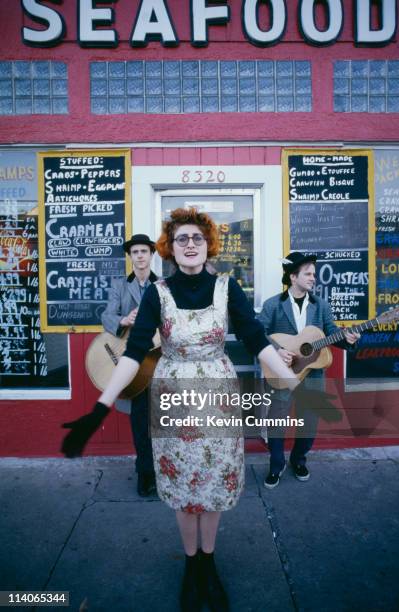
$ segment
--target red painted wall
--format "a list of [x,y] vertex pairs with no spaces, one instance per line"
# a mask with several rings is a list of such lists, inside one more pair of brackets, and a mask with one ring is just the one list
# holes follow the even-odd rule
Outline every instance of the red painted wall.
[[[2,0],[0,4],[1,60],[29,60],[52,59],[68,63],[69,89],[69,114],[65,116],[0,116],[0,144],[25,144],[108,143],[189,141],[195,143],[206,141],[270,141],[283,142],[302,141],[310,144],[321,141],[388,142],[397,141],[399,136],[399,115],[334,114],[332,109],[333,61],[337,59],[398,59],[397,40],[380,49],[355,48],[353,44],[352,0],[345,0],[345,27],[337,43],[321,49],[310,46],[302,41],[296,24],[297,0],[287,2],[289,20],[284,40],[273,47],[264,49],[253,46],[243,38],[240,15],[241,1],[230,1],[231,21],[228,27],[210,27],[210,45],[206,48],[193,48],[189,42],[189,3],[184,0],[168,0],[180,42],[177,48],[164,48],[158,43],[150,43],[147,48],[133,49],[128,42],[139,0],[120,0],[114,6],[116,13],[115,27],[120,35],[120,43],[117,49],[81,49],[76,42],[76,2],[68,0],[61,4],[48,4],[63,14],[67,25],[66,41],[51,49],[30,48],[21,42],[21,26],[38,27],[23,16],[20,1]],[[313,113],[253,113],[158,115],[139,114],[96,116],[90,113],[89,63],[96,60],[167,59],[233,59],[304,59],[312,61],[313,90]],[[84,353],[93,335],[70,336],[71,353],[72,401],[2,401],[0,413],[0,454],[4,456],[57,456],[62,434],[59,423],[74,419],[92,406],[97,394],[84,372]],[[243,165],[280,163],[280,147],[198,148],[154,148],[133,150],[132,165]],[[132,452],[130,428],[127,416],[113,413],[89,445],[87,454],[120,454]],[[323,440],[321,446],[349,445],[348,441],[335,440]],[[359,438],[352,443],[357,446],[370,445],[370,440]],[[337,357],[334,375],[342,371],[342,359]],[[249,448],[260,448],[259,443],[249,442]]]
[[[3,399],[0,403],[0,456],[59,456],[59,448],[64,432],[60,427],[61,423],[75,419],[92,407],[99,396],[85,372],[84,358],[87,348],[94,337],[93,333],[70,335],[72,399],[63,401],[57,400],[11,401]],[[139,149],[132,152],[132,162],[134,166],[147,165],[180,165],[181,163],[199,165],[223,164],[236,165],[279,164],[281,150],[277,147],[239,147],[210,148]],[[87,448],[86,455],[104,455],[127,454],[132,452],[130,425],[126,415],[113,411],[107,418],[103,428],[95,434]],[[355,447],[399,443],[399,439],[367,438],[360,437],[351,439],[324,436],[316,444],[317,448]],[[332,378],[343,378],[342,352],[334,348],[334,362],[327,375]],[[355,393],[352,400],[356,405],[373,406],[373,394]],[[248,451],[258,451],[264,449],[264,444],[258,440],[247,440]]]
[[[189,2],[185,0],[169,0],[168,4],[181,42],[177,48],[165,48],[159,43],[151,43],[145,48],[132,48],[128,43],[139,1],[121,0],[114,5],[116,17],[115,28],[121,37],[117,49],[81,49],[76,41],[76,2],[72,1],[50,5],[63,15],[67,26],[67,40],[53,48],[41,49],[28,47],[21,42],[21,26],[38,27],[23,15],[20,3],[13,0],[3,0],[0,4],[0,35],[2,60],[31,59],[54,59],[68,63],[70,112],[67,116],[37,116],[0,117],[0,143],[136,142],[167,141],[244,141],[265,140],[285,141],[300,140],[308,142],[331,140],[340,141],[396,141],[399,134],[398,114],[333,113],[333,60],[338,59],[398,59],[397,39],[383,48],[355,48],[353,43],[352,0],[344,0],[344,29],[337,42],[328,47],[318,48],[304,43],[298,31],[296,20],[298,1],[288,2],[288,21],[286,34],[281,42],[270,48],[260,48],[251,44],[243,37],[240,16],[241,2],[231,0],[231,20],[229,26],[211,26],[208,48],[194,48],[189,41],[190,33]],[[95,116],[90,113],[89,63],[94,60],[177,59],[306,59],[312,61],[313,91],[313,113],[237,113],[219,114],[144,115],[140,114]]]
[[[55,456],[59,454],[60,443],[65,432],[60,427],[61,423],[75,419],[94,405],[98,394],[85,372],[85,353],[95,334],[70,334],[72,400],[23,400],[1,400],[0,405],[0,456]],[[248,165],[279,164],[281,151],[278,147],[252,147],[194,148],[167,149],[157,148],[132,150],[132,163],[134,167],[148,165],[179,165],[183,164],[206,165],[222,164],[227,165]],[[87,454],[94,455],[99,454],[104,455],[127,454],[132,452],[131,434],[129,421],[126,415],[114,411],[107,418],[103,428],[94,435],[87,449]]]

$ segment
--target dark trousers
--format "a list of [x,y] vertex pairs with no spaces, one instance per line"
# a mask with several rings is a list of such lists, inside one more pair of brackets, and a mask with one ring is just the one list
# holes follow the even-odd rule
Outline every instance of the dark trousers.
[[[305,423],[305,428],[297,427],[295,433],[295,441],[290,456],[290,463],[297,465],[306,465],[306,453],[311,449],[316,435],[318,421],[318,417],[315,413],[297,405],[296,410],[295,418],[303,418]],[[268,427],[268,445],[270,453],[270,468],[271,472],[276,473],[280,472],[283,468],[285,464],[284,450],[285,436],[285,427],[279,426]],[[290,415],[292,404],[290,397],[286,399],[272,399],[272,405],[268,414],[268,418],[285,418]]]
[[[268,438],[268,446],[271,454],[270,461],[270,468],[271,472],[276,473],[280,472],[283,468],[285,464],[284,449],[285,438]],[[290,455],[290,462],[295,465],[306,465],[306,454],[312,447],[315,438],[296,438],[293,448]]]
[[149,433],[149,428],[148,405],[150,400],[149,396],[149,392],[146,390],[134,398],[131,403],[131,411],[130,418],[132,433],[137,455],[136,462],[136,472],[144,473],[153,472],[154,470],[151,439]]

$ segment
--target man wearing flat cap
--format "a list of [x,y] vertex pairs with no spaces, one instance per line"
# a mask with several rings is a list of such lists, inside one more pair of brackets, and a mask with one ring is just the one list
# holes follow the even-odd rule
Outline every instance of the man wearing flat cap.
[[[319,327],[327,337],[340,329],[335,325],[329,304],[311,292],[315,282],[316,256],[292,251],[283,261],[283,274],[282,283],[288,288],[284,292],[270,298],[264,302],[262,310],[258,317],[264,327],[266,335],[277,333],[296,335],[309,325]],[[297,427],[295,442],[290,455],[290,464],[297,479],[303,482],[308,480],[310,476],[306,463],[306,454],[312,447],[317,427],[317,415],[306,407],[296,405],[297,411],[304,417],[306,427],[301,433]],[[275,488],[286,466],[284,454],[284,429],[271,427],[268,431],[268,444],[270,452],[270,469],[264,481],[265,488]],[[287,390],[277,390],[272,396],[272,403],[268,418],[282,418],[288,416],[291,406],[291,393]],[[353,350],[353,345],[360,335],[346,331],[345,339],[334,345],[345,350]],[[312,383],[320,382],[323,386],[324,371],[315,369],[309,373],[306,380],[313,379]],[[291,366],[295,354],[283,348],[277,348],[280,355],[287,365]]]
[[[134,324],[140,303],[145,290],[153,282],[157,280],[156,275],[150,269],[152,257],[155,250],[155,244],[146,234],[134,234],[132,238],[123,244],[123,249],[132,261],[133,271],[126,279],[122,278],[114,279],[109,293],[108,304],[102,315],[102,323],[105,330],[118,337],[123,335]],[[132,400],[117,400],[115,405],[118,410],[130,414],[131,427],[137,455],[136,461],[137,483],[137,490],[140,496],[147,496],[156,491],[151,441],[148,431],[148,393],[147,389]]]

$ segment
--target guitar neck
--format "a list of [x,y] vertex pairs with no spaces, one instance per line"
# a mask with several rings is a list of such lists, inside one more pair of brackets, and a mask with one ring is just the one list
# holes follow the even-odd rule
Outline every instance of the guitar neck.
[[348,331],[356,333],[360,333],[365,331],[371,329],[376,326],[379,322],[378,318],[374,318],[359,325],[350,327],[351,328],[342,329],[326,337],[313,342],[312,345],[314,349],[319,350],[325,347],[345,339],[345,331]]

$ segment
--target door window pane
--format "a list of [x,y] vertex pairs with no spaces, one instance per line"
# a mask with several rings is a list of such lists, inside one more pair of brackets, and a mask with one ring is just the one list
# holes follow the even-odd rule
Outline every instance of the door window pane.
[[[195,206],[201,212],[207,212],[218,225],[221,247],[219,255],[210,261],[219,273],[227,273],[233,276],[242,287],[253,305],[254,291],[253,215],[253,200],[251,195],[208,195],[204,196],[200,195],[162,196],[162,220],[166,219],[172,210],[179,207]],[[168,262],[163,262],[162,276],[168,276],[173,272],[173,266]]]

